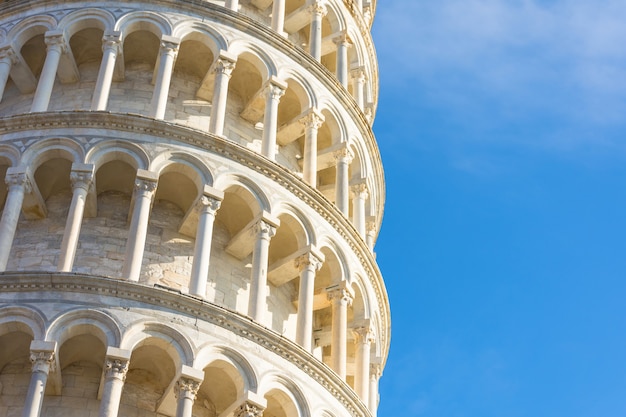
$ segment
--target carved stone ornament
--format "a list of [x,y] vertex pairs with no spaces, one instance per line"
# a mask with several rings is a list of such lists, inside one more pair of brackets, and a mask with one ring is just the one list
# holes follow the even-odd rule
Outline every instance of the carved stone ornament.
[[268,240],[275,236],[276,232],[276,228],[264,220],[260,220],[253,228],[255,234],[261,239]]
[[310,111],[307,115],[300,119],[299,118],[299,122],[308,128],[319,129],[323,124],[325,120],[323,116],[319,114],[314,111]]
[[30,180],[27,174],[22,172],[23,173],[11,173],[7,174],[5,178],[5,182],[9,188],[19,187],[23,187],[25,193],[30,193],[32,189]]
[[39,372],[47,374],[54,369],[54,365],[55,351],[31,351],[30,356],[30,360],[32,364],[32,373]]
[[370,327],[361,327],[359,328],[352,329],[353,334],[355,338],[355,344],[370,344],[374,342],[373,332]]
[[214,68],[215,73],[224,75],[230,77],[236,66],[236,62],[226,59],[222,58],[218,58],[215,63]]
[[267,92],[269,98],[273,100],[280,100],[280,98],[284,95],[286,91],[281,87],[272,83],[269,83],[266,88],[266,92]]
[[215,215],[217,211],[221,206],[221,200],[208,196],[204,195],[199,199],[199,203],[201,212],[209,214]]
[[0,62],[5,61],[5,60],[12,65],[18,64],[18,60],[17,56],[11,46],[6,46],[2,48],[0,48]]
[[349,305],[353,302],[353,297],[351,293],[345,288],[335,288],[327,290],[327,299],[332,302],[340,302]]
[[263,409],[259,406],[246,401],[237,408],[234,413],[234,417],[262,417],[263,413]]
[[119,35],[107,34],[106,33],[103,37],[102,44],[102,48],[103,52],[108,49],[112,49],[116,51],[118,51],[120,46],[121,46],[121,39]]
[[66,48],[65,41],[63,34],[56,34],[52,35],[49,35],[45,36],[45,44],[47,45],[47,49],[49,50],[54,49],[58,49],[60,53],[61,52],[65,52]]
[[176,398],[180,398],[181,396],[195,400],[198,391],[200,387],[200,382],[194,379],[188,378],[181,378],[176,382],[175,389]]
[[156,190],[157,186],[157,182],[155,181],[140,179],[136,179],[135,184],[135,189],[139,192],[152,193]]
[[314,271],[318,271],[322,266],[322,262],[315,255],[311,253],[307,253],[295,259],[295,265],[296,269],[301,272],[310,266]]
[[93,177],[93,172],[77,171],[72,171],[70,174],[70,181],[72,185],[73,190],[80,188],[85,189],[83,190],[88,191],[92,183]]
[[170,54],[175,56],[178,52],[179,44],[174,42],[162,40],[161,43],[161,53]]
[[335,159],[338,163],[343,162],[349,164],[351,163],[354,157],[354,155],[351,150],[347,147],[334,151],[333,155]]
[[328,11],[326,6],[326,2],[322,0],[315,0],[309,7],[309,11],[314,15],[318,15],[322,17],[326,15]]
[[106,378],[112,378],[119,379],[124,382],[129,368],[129,360],[113,359],[107,358],[105,364],[105,372]]

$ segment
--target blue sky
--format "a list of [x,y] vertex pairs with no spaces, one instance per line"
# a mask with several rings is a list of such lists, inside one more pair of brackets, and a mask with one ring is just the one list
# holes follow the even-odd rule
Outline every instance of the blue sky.
[[380,416],[471,417],[624,417],[626,406],[626,2],[609,0],[380,0],[373,29],[380,67],[380,100],[374,128],[385,165],[387,192],[385,219],[376,249],[392,303],[392,349],[381,383]]

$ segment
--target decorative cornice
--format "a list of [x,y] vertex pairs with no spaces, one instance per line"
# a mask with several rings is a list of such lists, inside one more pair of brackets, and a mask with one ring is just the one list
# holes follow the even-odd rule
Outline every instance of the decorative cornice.
[[[0,119],[0,136],[16,132],[38,131],[32,135],[44,140],[40,130],[71,129],[75,132],[80,129],[93,129],[98,131],[95,137],[103,138],[102,130],[135,133],[145,136],[171,140],[191,145],[228,159],[265,176],[291,193],[314,210],[334,228],[348,244],[366,270],[380,308],[383,325],[380,336],[383,348],[383,357],[386,358],[390,342],[390,310],[387,293],[381,273],[371,251],[352,223],[325,197],[317,190],[307,184],[289,170],[255,152],[229,140],[206,132],[142,116],[83,111],[69,112],[46,112],[13,116]],[[56,138],[60,136],[51,132],[50,136]]]
[[[51,294],[57,291],[67,295],[71,293],[94,295],[101,297],[112,297],[150,305],[176,313],[199,319],[219,327],[248,340],[290,362],[315,381],[333,396],[355,417],[367,417],[371,415],[367,407],[347,384],[326,365],[294,342],[240,314],[201,299],[155,287],[150,287],[133,282],[89,275],[78,274],[25,272],[0,273],[0,293],[15,292],[23,293],[40,292]],[[20,298],[24,303],[29,301],[24,298]]]

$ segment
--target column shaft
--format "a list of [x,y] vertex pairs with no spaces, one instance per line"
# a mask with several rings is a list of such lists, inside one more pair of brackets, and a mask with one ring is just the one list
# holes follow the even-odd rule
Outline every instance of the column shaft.
[[364,68],[360,67],[352,70],[351,74],[353,82],[353,96],[358,106],[362,110],[364,110],[365,106],[364,94],[365,76]]
[[192,417],[193,405],[198,391],[204,375],[203,371],[198,370],[184,366],[183,368],[187,369],[192,373],[189,375],[183,374],[177,381],[175,387],[175,393],[177,400],[177,404],[176,417]]
[[138,281],[142,263],[149,219],[149,215],[153,196],[157,186],[156,178],[142,178],[138,177],[135,184],[135,203],[130,226],[127,243],[122,276],[132,281]]
[[239,0],[226,0],[225,3],[225,7],[229,9],[234,11],[238,11],[238,6]]
[[369,401],[369,392],[370,352],[372,340],[372,334],[369,327],[363,327],[354,330],[356,348],[355,353],[355,366],[354,387],[357,394],[366,405]]
[[107,352],[107,356],[105,361],[104,378],[104,384],[98,417],[117,417],[123,388],[126,377],[129,367],[129,360],[131,355],[130,351],[109,347]]
[[280,34],[284,33],[285,8],[285,0],[274,0],[272,8],[272,18],[271,25],[272,29]]
[[4,48],[0,49],[0,103],[2,100],[3,96],[10,73],[11,69],[15,59],[15,54],[9,46]]
[[317,111],[313,110],[306,116],[299,121],[305,125],[304,161],[303,170],[303,180],[313,187],[317,187],[317,148],[318,130],[322,125],[324,121],[324,117]]
[[266,307],[266,301],[268,260],[270,239],[276,234],[276,226],[264,220],[260,220],[255,227],[254,231],[256,236],[256,240],[252,260],[252,265],[250,291],[249,314],[256,322],[263,323]]
[[94,93],[92,100],[91,110],[101,111],[102,110],[106,110],[113,78],[116,61],[120,45],[120,36],[119,31],[111,34],[105,34],[103,41],[103,55]]
[[309,41],[310,45],[309,52],[314,59],[318,61],[321,61],[322,43],[322,18],[326,15],[327,11],[326,7],[323,1],[315,0],[310,7],[311,17],[310,32]]
[[211,116],[209,123],[209,132],[219,136],[223,135],[228,93],[228,86],[230,78],[235,67],[235,61],[221,57],[219,57],[215,62],[213,71],[216,73],[212,103]]
[[352,160],[352,155],[349,149],[346,147],[335,152],[334,156],[336,161],[336,190],[335,203],[337,207],[345,216],[349,216],[349,165]]
[[328,297],[331,302],[332,310],[332,333],[331,338],[332,342],[331,349],[331,367],[344,381],[346,377],[347,336],[347,309],[352,299],[352,295],[345,286],[338,286],[327,290]]
[[159,67],[157,78],[154,89],[151,107],[151,116],[157,119],[163,119],[165,115],[169,90],[174,63],[177,54],[179,43],[172,38],[164,36],[161,42],[161,51]]
[[266,88],[266,102],[264,118],[264,124],[262,144],[262,155],[272,160],[275,160],[276,146],[277,124],[279,99],[285,94],[286,86],[276,80],[270,80]]
[[306,350],[312,352],[313,309],[315,275],[321,266],[320,258],[312,253],[308,253],[296,259],[296,266],[300,272],[300,281],[298,299],[297,324],[296,333],[296,342]]
[[[32,341],[31,348],[30,360],[32,364],[32,369],[31,378],[25,403],[22,415],[24,417],[39,417],[42,407],[49,372],[54,369],[55,359],[55,351],[56,343],[50,342]],[[44,349],[33,349],[33,345],[41,345]]]
[[87,195],[93,178],[93,166],[92,169],[71,171],[70,177],[73,188],[73,195],[67,219],[62,242],[58,267],[58,271],[63,272],[68,272],[72,270],[73,264],[78,243]]
[[22,170],[14,168],[9,168],[5,180],[9,189],[1,219],[0,220],[0,271],[5,271],[12,246],[24,198],[25,192],[30,192],[31,188],[31,184],[27,173]]
[[334,39],[337,46],[337,64],[336,75],[339,82],[344,88],[348,88],[348,49],[350,45],[350,41],[346,33],[341,34],[341,35]]
[[53,35],[46,35],[45,40],[47,47],[47,52],[46,57],[31,107],[31,112],[42,112],[47,110],[49,103],[61,56],[65,47],[64,42],[63,34],[56,33]]
[[369,389],[368,402],[368,407],[373,417],[377,417],[377,412],[379,400],[379,393],[378,389],[379,385],[379,380],[381,373],[379,364],[371,364],[370,367]]
[[211,196],[204,195],[199,199],[200,207],[200,211],[195,242],[194,259],[192,267],[190,283],[190,294],[196,295],[205,298],[209,267],[214,221],[216,212],[219,208],[221,203],[221,198],[218,199]]
[[352,187],[353,199],[353,224],[361,236],[365,239],[365,232],[366,234],[365,225],[366,218],[365,213],[365,205],[368,194],[367,187],[365,183],[361,183],[356,185]]

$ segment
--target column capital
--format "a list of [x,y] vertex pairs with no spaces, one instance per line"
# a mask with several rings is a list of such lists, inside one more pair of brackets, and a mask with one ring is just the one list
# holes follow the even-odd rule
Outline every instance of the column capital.
[[308,9],[311,14],[315,16],[316,15],[323,17],[327,14],[328,11],[325,0],[313,0],[313,2],[309,5]]
[[73,164],[72,169],[70,173],[70,180],[72,185],[72,189],[81,188],[88,191],[92,184],[94,176],[94,166],[90,164]]
[[102,47],[103,51],[109,49],[113,49],[118,52],[121,45],[121,31],[108,31],[104,33],[102,40]]
[[337,163],[342,162],[349,164],[351,163],[354,158],[354,154],[349,148],[347,145],[337,150],[333,153],[333,156]]
[[375,220],[372,215],[372,218],[368,218],[368,220],[366,222],[366,230],[368,234],[375,235],[377,231],[378,228],[376,220]]
[[280,80],[276,76],[271,76],[269,80],[265,83],[264,88],[268,95],[270,97],[274,100],[279,100],[285,93],[288,87],[286,83]]
[[244,401],[233,413],[234,417],[262,417],[265,408],[257,404],[250,401]]
[[343,302],[349,305],[352,303],[354,296],[352,290],[348,286],[346,281],[342,281],[340,284],[336,285],[326,288],[327,299],[332,302]]
[[157,187],[158,183],[158,175],[150,171],[140,169],[137,171],[137,175],[135,181],[135,190],[139,192],[144,192],[149,194],[153,194]]
[[322,126],[326,119],[320,111],[314,108],[310,108],[303,117],[299,119],[300,123],[309,128],[313,128],[318,129]]
[[66,46],[65,37],[63,31],[59,30],[52,30],[54,31],[49,31],[45,33],[44,41],[47,46],[48,50],[53,49],[57,49],[61,52],[65,52]]
[[185,398],[189,398],[195,400],[196,396],[201,384],[201,381],[188,377],[183,376],[178,379],[175,386],[175,392],[176,398],[181,398],[181,396]]
[[222,51],[218,57],[217,57],[212,65],[212,72],[224,75],[230,77],[236,66],[237,57],[232,56],[224,51]]
[[110,379],[117,379],[125,382],[126,377],[129,367],[129,359],[124,359],[109,357],[105,358],[105,378]]
[[316,272],[320,269],[323,263],[324,258],[322,254],[318,254],[313,251],[310,251],[306,253],[299,256],[294,260],[296,269],[300,272],[304,270],[308,267],[312,267]]
[[5,178],[5,182],[10,189],[16,187],[22,187],[25,193],[30,193],[32,189],[32,183],[30,178],[30,174],[26,168],[22,167],[10,167],[7,171]]
[[38,372],[47,374],[51,371],[55,372],[56,363],[55,356],[56,346],[56,342],[38,341],[32,341],[30,348],[30,360],[32,364],[32,372],[34,373]]
[[368,325],[352,329],[353,334],[355,338],[355,344],[370,344],[374,342],[374,337],[373,329]]
[[339,32],[337,35],[332,38],[332,41],[338,46],[343,44],[345,46],[349,47],[353,45],[352,39],[350,37],[346,30]]
[[370,379],[378,379],[381,377],[382,373],[382,368],[380,363],[370,363]]
[[350,70],[350,74],[353,79],[360,82],[364,82],[366,77],[365,68],[366,67],[360,66],[356,67],[355,67]]
[[267,220],[262,217],[253,227],[254,232],[258,237],[262,239],[269,240],[275,236],[276,232],[277,226],[273,224]]
[[160,43],[161,53],[176,54],[180,45],[180,39],[172,36],[164,35],[161,38]]
[[0,47],[0,61],[6,61],[12,65],[18,64],[19,60],[16,54],[11,45],[6,45],[2,47]]
[[361,183],[354,184],[350,186],[351,193],[352,193],[354,197],[358,197],[367,198],[369,194],[368,187],[366,183],[364,182],[359,182]]

